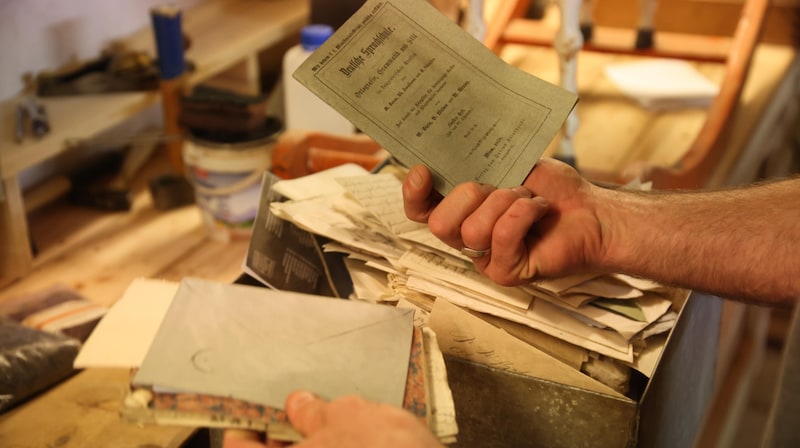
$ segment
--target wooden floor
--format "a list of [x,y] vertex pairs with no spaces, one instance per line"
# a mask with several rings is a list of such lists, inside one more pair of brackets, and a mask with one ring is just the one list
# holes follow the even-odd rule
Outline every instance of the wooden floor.
[[33,272],[0,292],[0,301],[19,295],[60,284],[72,288],[94,302],[104,305],[112,305],[134,278],[145,277],[179,280],[187,275],[222,281],[233,281],[241,272],[241,263],[247,247],[247,241],[242,239],[224,243],[212,240],[206,235],[199,208],[192,205],[168,211],[160,211],[154,208],[147,184],[148,179],[170,171],[165,157],[156,155],[138,177],[133,186],[134,195],[133,206],[129,212],[107,212],[70,205],[68,201],[61,200],[29,215],[30,234],[38,251]]
[[[55,285],[63,285],[77,291],[93,302],[108,306],[114,304],[134,278],[143,277],[178,281],[186,275],[230,283],[241,274],[241,265],[248,242],[242,239],[223,244],[208,237],[202,223],[199,209],[192,205],[168,211],[155,210],[147,185],[147,179],[169,171],[166,154],[158,154],[150,161],[133,185],[135,194],[132,209],[128,212],[109,213],[71,205],[64,199],[29,215],[31,235],[38,251],[33,272],[0,292],[0,301],[43,290]],[[127,390],[129,374],[125,369],[89,369],[79,373],[62,384],[0,416],[0,446],[35,447],[53,446],[72,447],[98,446],[137,447],[184,447],[193,436],[193,430],[186,428],[129,425],[119,419],[117,410]]]
[[[0,301],[38,291],[60,284],[76,290],[92,301],[104,305],[113,305],[133,279],[140,277],[159,278],[176,281],[187,276],[230,282],[241,274],[241,265],[247,246],[246,239],[224,243],[212,240],[206,235],[198,208],[192,205],[169,211],[155,210],[146,185],[147,180],[169,169],[164,156],[155,156],[134,184],[135,199],[131,212],[110,213],[72,206],[61,200],[31,214],[29,220],[31,234],[38,251],[33,272],[0,291]],[[579,65],[580,102],[578,108],[581,123],[576,140],[578,165],[587,168],[619,171],[637,159],[668,165],[679,159],[692,141],[704,118],[703,110],[691,110],[666,114],[656,114],[645,111],[620,93],[602,74],[604,64],[627,58],[595,54],[581,54]],[[38,426],[63,425],[55,420],[64,417],[44,415],[31,403],[0,417],[0,445],[4,435],[12,440],[17,436],[35,441],[21,446],[55,446],[55,440],[29,434]],[[551,49],[526,49],[510,47],[503,55],[508,61],[549,81],[557,82],[557,69],[555,56]],[[720,64],[702,64],[698,68],[717,82],[723,73]],[[765,76],[775,55],[769,52],[757,55],[757,62],[767,68],[755,76]],[[63,446],[80,446],[81,441],[94,440],[87,435],[73,434],[71,443]],[[771,88],[766,81],[749,93],[755,102],[758,90]]]

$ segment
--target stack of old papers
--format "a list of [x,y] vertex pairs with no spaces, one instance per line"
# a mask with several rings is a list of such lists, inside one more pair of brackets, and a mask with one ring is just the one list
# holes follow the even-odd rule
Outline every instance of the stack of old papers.
[[403,212],[400,172],[369,173],[354,165],[346,165],[303,178],[277,182],[272,187],[290,200],[270,203],[268,212],[331,241],[323,246],[326,251],[343,253],[354,287],[352,298],[375,302],[387,302],[419,309],[423,318],[436,310],[435,303],[444,301],[482,315],[513,334],[515,325],[535,330],[551,341],[538,347],[558,359],[578,348],[576,368],[586,371],[589,365],[600,359],[633,367],[649,377],[666,338],[659,336],[671,329],[677,316],[675,303],[685,296],[685,291],[677,291],[649,281],[624,275],[584,275],[539,282],[517,287],[500,286],[478,273],[469,259],[435,238],[425,225],[409,221]]

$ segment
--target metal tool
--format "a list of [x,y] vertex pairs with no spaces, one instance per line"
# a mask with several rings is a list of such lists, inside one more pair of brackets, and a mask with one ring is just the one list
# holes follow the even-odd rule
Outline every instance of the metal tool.
[[22,102],[20,105],[24,110],[24,114],[29,122],[30,124],[30,132],[37,138],[41,138],[50,131],[50,123],[44,106],[38,103],[33,95],[28,95]]
[[15,125],[15,139],[18,143],[22,143],[28,133],[32,134],[35,138],[43,138],[50,130],[50,123],[44,106],[38,103],[33,95],[27,95],[17,106],[16,110]]

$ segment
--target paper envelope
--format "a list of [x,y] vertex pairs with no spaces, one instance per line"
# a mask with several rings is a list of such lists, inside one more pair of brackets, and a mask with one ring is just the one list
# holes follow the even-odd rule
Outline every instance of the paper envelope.
[[152,386],[156,389],[190,392],[235,398],[283,409],[285,397],[295,389],[306,389],[329,399],[351,394],[357,394],[374,401],[401,406],[406,382],[413,326],[413,313],[409,310],[373,304],[239,285],[184,278],[140,368],[133,380],[133,385]]

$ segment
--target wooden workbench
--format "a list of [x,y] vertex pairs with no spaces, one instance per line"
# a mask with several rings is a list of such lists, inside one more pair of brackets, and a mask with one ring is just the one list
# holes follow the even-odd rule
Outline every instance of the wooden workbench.
[[154,426],[142,427],[121,422],[118,415],[119,406],[127,388],[130,373],[121,369],[91,369],[80,373],[26,405],[18,411],[9,413],[0,420],[0,446],[9,447],[132,447],[151,447],[178,448],[194,433],[194,428],[180,427],[162,427]]

